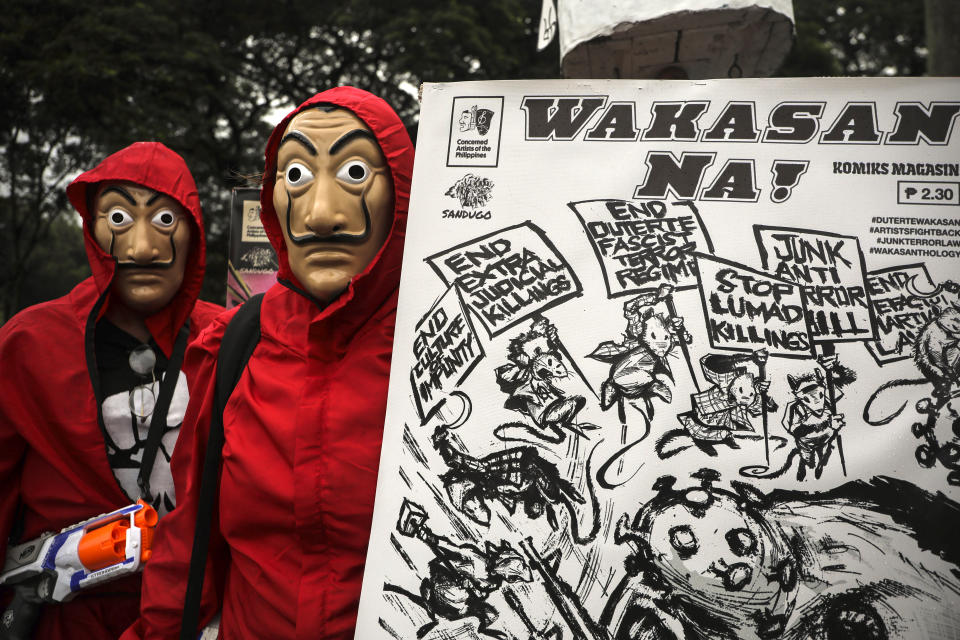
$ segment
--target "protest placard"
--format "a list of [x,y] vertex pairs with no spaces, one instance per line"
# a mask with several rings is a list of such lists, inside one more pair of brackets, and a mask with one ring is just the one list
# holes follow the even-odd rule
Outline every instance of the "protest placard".
[[949,304],[948,295],[933,283],[923,262],[869,271],[867,281],[877,327],[877,339],[865,343],[869,351],[880,365],[913,357],[913,348],[919,334],[937,315],[939,311],[947,308]]
[[805,319],[806,309],[800,287],[794,283],[777,278],[732,261],[703,254],[696,254],[697,265],[700,275],[700,290],[710,347],[717,349],[748,352],[765,348],[770,355],[793,357],[804,357],[812,354],[812,337]]
[[452,285],[419,322],[416,327],[412,348],[415,360],[410,372],[410,379],[418,412],[424,420],[430,417],[445,399],[447,393],[461,383],[484,355],[483,348],[479,341],[470,318],[463,308],[457,287]]
[[807,307],[807,321],[815,343],[869,340],[875,336],[875,320],[865,279],[866,267],[857,237],[806,229],[756,225],[754,229],[763,268],[781,279],[799,284]]
[[464,295],[466,304],[472,309],[491,335],[495,336],[526,318],[550,308],[580,294],[582,290],[576,275],[539,227],[528,221],[479,237],[426,258],[433,269],[447,285],[456,283]]
[[394,347],[377,496],[356,635],[358,640],[715,638],[867,637],[888,640],[941,640],[960,625],[960,558],[951,535],[960,524],[960,273],[960,100],[950,79],[806,79],[690,81],[579,80],[425,84],[395,326]]
[[601,265],[608,294],[615,297],[648,289],[655,289],[661,284],[669,284],[679,291],[697,287],[694,251],[712,252],[713,248],[694,202],[689,200],[668,202],[659,201],[637,202],[615,199],[602,199],[568,203],[570,207],[576,213],[581,222]]

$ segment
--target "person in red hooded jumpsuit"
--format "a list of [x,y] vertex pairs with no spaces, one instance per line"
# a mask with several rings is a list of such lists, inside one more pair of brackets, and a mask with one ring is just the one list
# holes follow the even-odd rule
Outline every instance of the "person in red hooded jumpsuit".
[[[267,143],[260,217],[279,258],[278,282],[264,294],[260,320],[261,337],[223,412],[225,442],[201,610],[204,625],[221,608],[220,637],[343,640],[353,637],[373,507],[382,436],[414,147],[399,117],[381,98],[348,86],[316,94],[282,119]],[[123,638],[177,638],[180,630],[201,475],[214,399],[216,355],[232,310],[219,317],[188,350],[186,362],[200,370],[173,463],[179,508],[159,524],[153,557],[145,570],[141,617]]]
[[[182,157],[158,142],[139,142],[109,156],[100,165],[74,179],[66,193],[83,220],[84,242],[93,274],[64,297],[24,309],[0,328],[0,558],[4,558],[11,530],[23,542],[146,498],[162,516],[174,507],[169,461],[186,407],[188,381],[194,374],[184,366],[177,375],[164,420],[157,421],[163,433],[149,477],[149,497],[141,492],[136,479],[157,391],[179,344],[181,348],[223,309],[197,300],[204,275],[205,247],[201,207],[194,181]],[[89,589],[67,603],[44,605],[34,631],[34,638],[115,638],[137,618],[141,576],[136,575]],[[138,362],[139,372],[127,360],[133,350],[150,358]],[[5,588],[0,596],[4,603],[11,597]]]

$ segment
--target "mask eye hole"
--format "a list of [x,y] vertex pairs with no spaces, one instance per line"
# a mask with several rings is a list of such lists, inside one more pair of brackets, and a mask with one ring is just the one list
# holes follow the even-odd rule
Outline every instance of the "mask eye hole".
[[118,208],[108,211],[107,217],[110,225],[115,229],[123,229],[131,225],[134,221],[132,217],[128,212]]
[[737,528],[729,531],[724,535],[731,549],[736,555],[740,557],[752,555],[756,551],[757,543],[756,537],[749,529],[743,528]]
[[368,166],[363,162],[359,160],[351,160],[342,166],[337,172],[336,177],[343,182],[354,185],[363,183],[367,180],[371,172]]
[[161,229],[169,229],[173,227],[177,219],[176,213],[168,209],[164,209],[157,212],[151,219],[152,224]]
[[285,171],[285,180],[289,186],[298,187],[308,184],[314,177],[313,173],[306,166],[299,162],[292,162],[287,167]]

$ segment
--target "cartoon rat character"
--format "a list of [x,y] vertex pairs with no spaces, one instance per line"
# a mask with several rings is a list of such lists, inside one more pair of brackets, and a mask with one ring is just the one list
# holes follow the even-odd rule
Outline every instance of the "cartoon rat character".
[[808,470],[813,470],[815,478],[819,479],[832,453],[840,431],[845,425],[844,415],[837,412],[828,399],[828,384],[825,371],[829,372],[834,390],[834,403],[843,397],[842,388],[856,380],[856,373],[839,363],[836,355],[819,357],[820,369],[794,376],[788,374],[787,380],[794,398],[785,408],[781,424],[794,441],[794,448],[790,451],[781,467],[772,470],[764,467],[747,467],[741,472],[749,477],[764,478],[782,477],[798,457],[797,481],[805,480]]
[[927,380],[934,384],[934,395],[941,398],[949,396],[951,389],[960,383],[960,306],[954,304],[939,313],[934,320],[928,323],[920,333],[914,348],[914,360],[918,368]]
[[[763,380],[745,366],[749,363],[766,358],[765,351],[756,354],[707,354],[701,358],[700,362],[704,377],[713,384],[709,389],[691,395],[692,410],[678,415],[682,428],[666,432],[658,441],[656,449],[662,460],[675,455],[686,448],[685,446],[668,450],[667,446],[680,437],[689,437],[697,447],[709,455],[716,456],[715,444],[724,444],[732,448],[739,448],[733,437],[743,433],[751,434],[755,431],[750,418],[760,416],[764,410],[764,396],[769,387],[769,381]],[[766,411],[775,411],[778,405],[770,398],[766,397]]]
[[875,426],[886,424],[898,417],[906,406],[906,400],[897,410],[886,416],[871,415],[871,407],[880,395],[887,390],[896,387],[933,383],[932,394],[938,405],[949,400],[952,390],[960,386],[960,307],[956,302],[944,309],[934,308],[934,315],[919,333],[913,347],[913,358],[917,367],[924,377],[912,379],[901,379],[889,381],[876,390],[870,397],[863,410],[863,419],[869,424]]
[[497,610],[486,601],[489,596],[506,583],[532,582],[532,574],[523,556],[504,540],[498,545],[487,540],[484,551],[474,544],[457,544],[447,538],[435,534],[426,524],[426,512],[418,505],[405,499],[396,529],[401,535],[418,539],[426,544],[436,556],[429,563],[429,576],[422,581],[419,602],[433,620],[418,630],[417,637],[422,638],[439,624],[439,619],[458,620],[467,617],[475,617],[480,621],[479,630],[486,637],[507,639],[511,636],[488,628],[498,617]]
[[655,310],[657,304],[668,299],[674,289],[669,285],[663,285],[655,292],[647,292],[628,300],[624,305],[624,315],[628,322],[623,341],[603,341],[588,357],[611,365],[608,377],[601,386],[601,406],[605,411],[617,403],[621,424],[626,424],[624,402],[638,400],[642,402],[642,411],[648,423],[653,414],[652,398],[657,397],[668,403],[672,401],[672,391],[666,382],[673,383],[673,376],[668,360],[680,342],[688,344],[692,341],[692,336],[684,327],[682,318],[675,315],[671,317]]
[[510,342],[508,358],[510,362],[496,369],[496,377],[501,390],[510,395],[503,406],[528,416],[538,428],[532,429],[525,425],[517,425],[542,440],[553,443],[562,442],[565,438],[565,430],[584,435],[582,428],[596,428],[592,425],[577,425],[576,418],[587,402],[581,395],[568,395],[555,385],[555,381],[566,377],[570,374],[563,361],[562,350],[555,326],[546,319],[541,317],[533,322],[530,330],[519,335]]

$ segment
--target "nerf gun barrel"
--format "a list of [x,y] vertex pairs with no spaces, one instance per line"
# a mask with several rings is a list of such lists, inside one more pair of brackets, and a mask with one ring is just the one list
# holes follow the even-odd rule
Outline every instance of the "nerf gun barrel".
[[61,602],[69,600],[81,590],[137,572],[150,557],[158,515],[152,507],[141,500],[134,504],[63,529],[58,533],[47,533],[32,541],[8,548],[6,561],[0,576],[0,585],[16,588],[17,598],[3,615],[2,626],[9,631],[8,622],[18,613],[13,605],[25,602]]

